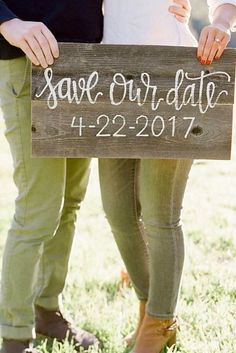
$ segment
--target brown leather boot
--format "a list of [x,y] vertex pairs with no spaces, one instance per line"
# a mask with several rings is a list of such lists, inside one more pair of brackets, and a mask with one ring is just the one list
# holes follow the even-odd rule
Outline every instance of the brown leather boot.
[[127,347],[132,347],[135,343],[135,341],[137,337],[141,326],[145,315],[146,303],[146,301],[142,300],[139,303],[139,316],[138,323],[136,328],[137,329],[133,331],[124,338],[124,343],[125,343]]
[[31,341],[26,340],[26,341],[15,340],[11,340],[5,339],[3,337],[2,344],[1,353],[40,353],[40,351],[35,348],[33,348],[30,342]]
[[149,316],[146,313],[140,330],[132,353],[160,353],[166,345],[170,346],[174,344],[175,336],[178,325],[176,318],[168,320],[164,320]]
[[88,349],[90,346],[99,345],[98,339],[92,334],[86,331],[79,328],[74,328],[63,316],[59,310],[51,311],[52,310],[47,310],[39,306],[35,306],[36,320],[36,332],[37,334],[57,339],[59,341],[63,341],[67,338],[70,342],[71,341],[75,344],[75,348],[78,352],[81,348]]

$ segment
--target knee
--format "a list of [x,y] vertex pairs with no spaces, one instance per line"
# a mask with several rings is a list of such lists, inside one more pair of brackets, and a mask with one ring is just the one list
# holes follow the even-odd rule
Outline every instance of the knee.
[[77,213],[80,208],[81,204],[81,202],[77,201],[65,200],[61,214],[60,218],[60,222],[67,223],[71,223],[75,224],[75,223],[77,219]]
[[156,218],[148,218],[144,219],[145,228],[150,231],[152,232],[163,231],[174,231],[181,230],[182,228],[182,223],[180,218],[167,218],[161,217],[163,218],[158,217]]
[[16,236],[26,242],[28,241],[43,242],[50,240],[54,235],[60,223],[61,215],[59,204],[57,208],[56,206],[49,208],[42,207],[40,208],[27,208],[17,207],[12,223],[9,233],[11,235]]
[[62,210],[62,213],[67,214],[77,213],[75,212],[80,209],[82,201],[82,199],[73,200],[71,199],[65,199],[64,202]]

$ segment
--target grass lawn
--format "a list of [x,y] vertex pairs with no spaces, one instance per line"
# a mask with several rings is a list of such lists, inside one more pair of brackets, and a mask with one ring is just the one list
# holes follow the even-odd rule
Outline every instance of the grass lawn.
[[[235,263],[236,249],[236,154],[234,143],[233,161],[196,161],[192,170],[185,199],[185,205],[183,214],[186,236],[186,258],[179,310],[181,325],[177,350],[182,353],[234,353],[236,349],[235,339],[236,307],[236,268]],[[137,301],[132,288],[119,289],[120,273],[123,266],[102,210],[98,182],[96,161],[94,161],[89,187],[86,198],[80,213],[70,266],[68,280],[62,299],[65,311],[79,324],[86,328],[94,331],[104,342],[103,353],[122,353],[127,352],[122,344],[122,336],[130,331],[134,326],[136,321]],[[10,154],[3,135],[4,125],[1,118],[0,127],[0,206],[1,253],[4,244],[8,226],[13,210],[13,203],[16,192],[11,180],[12,166]],[[72,353],[74,348],[66,343],[62,345],[50,342],[37,341],[43,352]]]

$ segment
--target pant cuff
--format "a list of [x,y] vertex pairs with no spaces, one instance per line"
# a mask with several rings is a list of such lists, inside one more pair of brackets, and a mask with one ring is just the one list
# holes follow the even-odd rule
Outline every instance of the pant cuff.
[[24,340],[28,340],[35,339],[36,337],[35,329],[32,325],[32,327],[20,327],[6,326],[2,325],[0,329],[1,331],[1,337],[7,339]]
[[147,309],[146,312],[148,315],[156,318],[165,320],[166,319],[172,319],[176,317],[176,315],[174,314],[160,314],[157,312],[155,313]]
[[60,308],[60,303],[58,298],[56,297],[40,297],[36,299],[35,304],[49,310],[56,310]]
[[139,301],[143,301],[147,302],[148,300],[148,298],[140,296],[138,298]]

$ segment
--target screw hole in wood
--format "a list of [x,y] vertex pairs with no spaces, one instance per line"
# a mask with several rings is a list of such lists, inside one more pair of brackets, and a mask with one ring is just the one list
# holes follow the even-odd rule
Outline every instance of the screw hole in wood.
[[203,128],[199,126],[196,126],[192,129],[191,133],[196,136],[204,134],[203,133]]

